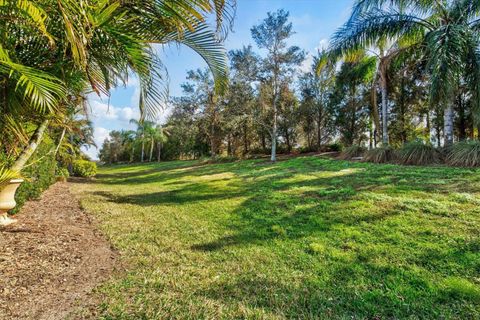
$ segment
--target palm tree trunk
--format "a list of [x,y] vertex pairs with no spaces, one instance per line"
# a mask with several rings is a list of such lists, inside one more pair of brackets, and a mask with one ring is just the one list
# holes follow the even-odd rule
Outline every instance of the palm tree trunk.
[[153,156],[154,143],[154,139],[152,137],[151,141],[150,150],[149,158],[149,162],[152,162]]
[[55,150],[54,154],[55,156],[58,152],[65,136],[66,130],[66,128],[63,128],[59,141]]
[[158,152],[157,157],[157,161],[160,162],[161,160],[161,150],[162,146],[161,142],[158,142],[157,145],[157,150]]
[[453,127],[454,115],[453,106],[454,105],[450,104],[445,108],[444,113],[444,144],[445,146],[449,146],[453,144]]
[[141,162],[144,162],[144,151],[145,143],[143,134],[142,133],[141,140],[142,138],[141,154]]
[[373,135],[373,145],[376,147],[379,140],[379,132],[381,127],[380,123],[380,119],[377,101],[376,81],[375,80],[371,89],[371,97],[372,113],[374,126]]
[[380,80],[381,92],[382,114],[382,141],[383,145],[388,145],[388,109],[387,111],[388,103],[387,80],[387,72],[386,68],[382,63],[381,70]]
[[30,139],[28,146],[24,149],[16,160],[11,168],[12,171],[16,172],[20,172],[23,168],[27,162],[34,153],[38,147],[48,126],[49,120],[44,120],[37,128],[34,133]]

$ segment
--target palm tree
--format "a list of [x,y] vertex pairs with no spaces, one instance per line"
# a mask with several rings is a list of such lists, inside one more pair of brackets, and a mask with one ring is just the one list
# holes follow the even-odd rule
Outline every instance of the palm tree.
[[[16,159],[12,169],[20,171],[33,153],[48,129],[51,117],[67,106],[70,97],[89,92],[108,94],[111,88],[125,82],[131,73],[135,73],[140,80],[140,107],[143,119],[153,116],[160,111],[167,94],[165,69],[153,45],[174,42],[187,45],[202,56],[209,66],[216,81],[216,90],[224,90],[227,80],[227,61],[225,52],[218,36],[225,36],[225,22],[231,21],[233,13],[233,2],[229,0],[207,0],[191,1],[183,0],[168,2],[154,0],[108,1],[85,0],[81,4],[76,0],[55,1],[51,0],[23,1],[6,0],[0,2],[0,12],[4,18],[0,23],[0,76],[1,80],[0,101],[0,113],[10,116],[21,124],[27,121],[38,126],[25,146],[16,145],[21,152],[14,152]],[[218,28],[210,29],[204,16],[214,12]],[[0,124],[0,133],[5,132],[5,126]]]
[[123,147],[129,150],[130,151],[126,151],[129,153],[129,162],[133,162],[134,161],[135,151],[135,144],[136,132],[132,130],[123,130],[121,131],[122,141]]
[[150,162],[152,162],[153,157],[153,153],[155,142],[156,134],[157,134],[154,122],[146,121],[143,124],[144,131],[145,135],[145,140],[147,140],[150,142],[149,161]]
[[344,52],[357,48],[369,47],[384,39],[406,38],[417,45],[422,51],[430,77],[430,101],[431,105],[440,104],[444,107],[444,139],[447,146],[453,142],[453,122],[454,118],[453,109],[454,98],[462,81],[466,82],[474,99],[477,121],[479,120],[480,102],[480,56],[477,50],[479,46],[478,30],[480,26],[480,2],[472,0],[455,0],[449,1],[427,0],[423,1],[403,0],[357,0],[352,15],[345,25],[336,32],[332,42],[332,50]]
[[161,160],[161,152],[163,143],[165,143],[169,134],[169,129],[167,128],[162,127],[160,124],[156,126],[155,131],[155,139],[157,142],[157,162],[160,162]]
[[135,124],[137,126],[136,133],[136,140],[141,142],[141,156],[140,158],[141,162],[144,162],[145,146],[145,131],[144,122],[135,119],[131,119],[130,122],[131,124]]

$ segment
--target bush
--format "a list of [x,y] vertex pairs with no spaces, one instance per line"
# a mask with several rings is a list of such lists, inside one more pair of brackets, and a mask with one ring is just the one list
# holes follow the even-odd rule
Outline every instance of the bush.
[[307,147],[309,146],[303,146],[299,148],[296,151],[301,154],[309,153],[313,153],[318,151],[318,148],[315,146]]
[[451,166],[472,167],[476,167],[480,166],[480,141],[465,141],[456,143],[447,150],[446,163]]
[[17,212],[27,200],[38,198],[49,186],[55,182],[56,161],[53,152],[55,145],[51,138],[49,136],[45,135],[42,141],[34,154],[27,163],[26,167],[22,170],[21,175],[25,181],[21,184],[16,193],[15,198],[17,204],[16,208],[11,211],[13,213]]
[[349,147],[348,147],[341,153],[340,158],[341,159],[345,160],[349,160],[356,157],[361,157],[365,154],[366,150],[366,148],[362,146],[357,145],[353,145]]
[[389,146],[385,146],[387,147],[381,147],[372,149],[366,152],[366,153],[363,160],[367,162],[380,163],[387,163],[393,161],[395,158],[395,153],[394,149]]
[[56,173],[57,181],[66,181],[67,179],[70,175],[68,169],[60,167],[57,166]]
[[343,149],[343,145],[341,143],[337,142],[327,145],[327,151],[334,152],[341,152]]
[[73,174],[78,177],[82,177],[89,178],[95,176],[97,172],[97,167],[96,163],[91,161],[85,160],[75,160],[73,163]]
[[398,154],[398,159],[401,164],[410,165],[422,165],[435,164],[440,163],[441,155],[439,151],[430,144],[426,144],[421,141],[416,141],[405,144],[399,151]]

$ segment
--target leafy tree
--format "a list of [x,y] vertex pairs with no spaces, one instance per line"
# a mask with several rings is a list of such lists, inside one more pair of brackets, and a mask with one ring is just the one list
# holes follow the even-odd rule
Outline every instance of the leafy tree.
[[335,118],[336,125],[342,137],[343,142],[348,145],[352,145],[355,142],[360,144],[363,139],[363,135],[367,127],[366,122],[369,112],[368,110],[370,93],[369,86],[375,70],[375,58],[364,56],[355,61],[343,63],[336,77],[335,89],[330,100],[330,105],[331,111]]
[[422,47],[427,70],[430,75],[430,101],[432,105],[440,104],[444,109],[444,138],[446,146],[453,143],[454,101],[462,81],[466,83],[474,99],[473,104],[477,121],[480,108],[479,92],[480,58],[478,54],[479,40],[477,33],[479,24],[480,4],[476,1],[465,0],[442,1],[431,0],[421,1],[385,0],[358,0],[355,5],[352,16],[348,21],[336,34],[337,41],[334,45],[339,51],[357,47],[367,47],[384,39],[391,39],[397,37],[406,37],[415,39]]
[[[107,95],[111,88],[123,83],[132,72],[140,78],[140,107],[143,116],[149,117],[158,113],[166,95],[164,66],[152,44],[179,43],[187,45],[202,56],[210,67],[216,81],[216,90],[223,91],[227,81],[227,58],[219,39],[225,35],[225,23],[232,19],[233,3],[227,0],[202,0],[193,2],[184,0],[169,2],[152,0],[112,1],[84,0],[81,4],[76,0],[39,0],[37,1],[0,1],[0,11],[3,18],[0,24],[0,60],[1,96],[0,113],[10,120],[0,123],[0,134],[14,134],[19,131],[8,131],[12,126],[19,127],[27,123],[35,127],[27,142],[11,146],[2,144],[2,149],[15,159],[11,170],[20,171],[36,149],[49,127],[53,115],[64,114],[65,107],[69,105],[72,99],[89,92]],[[215,31],[209,27],[204,17],[214,12],[217,25]]]
[[271,99],[272,119],[271,128],[268,129],[271,136],[271,162],[276,161],[276,152],[278,121],[278,101],[280,94],[280,89],[281,83],[295,72],[295,66],[297,66],[304,60],[304,54],[299,47],[287,45],[287,41],[293,34],[292,24],[288,22],[289,13],[283,10],[278,10],[277,12],[271,13],[258,25],[251,28],[252,36],[259,48],[266,49],[268,53],[266,58],[262,60],[262,76],[264,79],[264,83],[268,83],[271,88]]

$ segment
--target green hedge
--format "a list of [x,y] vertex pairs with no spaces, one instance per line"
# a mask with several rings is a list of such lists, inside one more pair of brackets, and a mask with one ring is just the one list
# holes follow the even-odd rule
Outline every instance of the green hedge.
[[85,160],[75,160],[73,163],[73,174],[76,176],[89,178],[95,176],[97,172],[97,167],[96,163],[91,161]]

